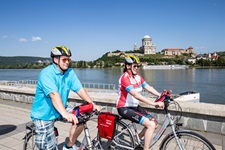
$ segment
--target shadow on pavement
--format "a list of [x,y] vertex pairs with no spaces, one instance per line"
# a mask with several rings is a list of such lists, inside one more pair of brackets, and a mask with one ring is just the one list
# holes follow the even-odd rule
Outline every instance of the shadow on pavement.
[[3,135],[9,133],[13,131],[17,128],[17,126],[8,124],[4,125],[0,125],[0,135]]

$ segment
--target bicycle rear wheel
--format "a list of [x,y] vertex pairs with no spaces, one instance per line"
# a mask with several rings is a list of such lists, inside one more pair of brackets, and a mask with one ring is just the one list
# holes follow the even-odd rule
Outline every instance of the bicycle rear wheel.
[[38,149],[35,145],[35,134],[37,133],[33,132],[34,133],[31,132],[27,133],[27,134],[25,138],[24,143],[23,150],[38,150]]
[[101,138],[98,134],[98,138],[100,149],[109,150],[107,149],[119,150],[123,150],[134,149],[134,145],[135,146],[132,132],[123,121],[120,120],[116,122],[116,127],[113,140],[109,140],[104,138]]
[[[189,150],[215,150],[214,146],[205,138],[202,136],[194,132],[188,131],[177,131],[177,135],[184,148],[184,149]],[[162,141],[161,147],[160,145],[160,150],[179,150],[179,146],[178,146],[174,135],[172,134],[168,136]]]

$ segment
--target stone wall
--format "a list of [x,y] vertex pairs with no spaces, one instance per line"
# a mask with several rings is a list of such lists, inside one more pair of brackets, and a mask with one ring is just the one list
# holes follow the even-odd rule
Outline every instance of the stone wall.
[[[210,104],[202,103],[180,102],[179,103],[182,109],[182,116],[179,122],[183,123],[183,127],[186,129],[208,132],[216,133],[225,135],[225,105]],[[32,103],[34,96],[35,88],[25,87],[18,87],[0,86],[0,99],[9,100],[26,103]],[[117,113],[115,106],[116,101],[118,96],[112,93],[98,93],[90,91],[89,94],[96,103],[104,107],[108,111],[115,113]],[[151,106],[148,106],[141,104],[144,107],[149,110],[156,119],[162,124],[164,118],[165,112],[161,109],[157,109]],[[83,101],[76,94],[71,92],[69,98],[69,103],[75,106],[81,104]],[[170,105],[171,114],[174,116],[179,115],[180,111],[176,111],[179,109],[174,105]]]

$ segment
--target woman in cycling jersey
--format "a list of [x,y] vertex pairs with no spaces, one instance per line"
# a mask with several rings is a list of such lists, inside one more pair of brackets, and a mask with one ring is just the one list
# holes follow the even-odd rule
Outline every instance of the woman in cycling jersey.
[[117,100],[117,104],[116,104],[118,112],[122,117],[122,118],[127,119],[140,124],[144,126],[143,130],[139,133],[140,140],[143,136],[144,138],[144,149],[149,149],[150,141],[152,137],[154,131],[158,124],[155,118],[148,112],[142,107],[139,105],[139,101],[143,102],[143,103],[155,106],[159,106],[161,108],[165,107],[163,102],[154,102],[150,101],[145,97],[140,94],[140,92],[144,89],[149,92],[156,96],[160,96],[160,93],[155,90],[152,86],[148,85],[142,77],[138,74],[138,70],[140,62],[138,58],[135,56],[126,56],[125,59],[125,65],[124,72],[120,78],[119,81],[119,99]]

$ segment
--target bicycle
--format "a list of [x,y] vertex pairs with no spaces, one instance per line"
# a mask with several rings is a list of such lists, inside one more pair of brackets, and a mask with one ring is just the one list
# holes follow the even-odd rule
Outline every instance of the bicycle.
[[[172,131],[172,132],[167,135],[162,141],[159,147],[160,150],[211,150],[215,150],[214,146],[205,138],[202,136],[192,131],[188,130],[180,130],[179,128],[183,124],[178,122],[180,118],[182,115],[182,111],[180,106],[177,102],[170,98],[170,96],[166,96],[166,97],[163,101],[165,105],[164,109],[165,113],[165,118],[163,123],[152,139],[150,145],[149,149],[150,148],[160,139],[168,127],[171,127]],[[143,147],[144,143],[142,142],[144,141],[139,138],[136,123],[132,122],[128,124],[123,121],[121,117],[119,117],[119,118],[116,122],[116,128],[114,133],[114,137],[112,140],[108,140],[99,136],[99,134],[97,137],[100,144],[100,148],[105,150],[106,149],[121,149],[119,150],[125,149],[129,150],[138,149],[138,147]],[[179,112],[178,116],[175,117],[170,114],[168,107],[172,104],[173,104],[178,107]]]
[[[79,148],[79,150],[87,149],[92,150],[97,149],[98,145],[98,141],[95,139],[98,137],[95,137],[92,141],[90,135],[89,130],[86,123],[87,123],[88,120],[95,115],[98,115],[99,113],[100,112],[95,110],[91,113],[85,113],[78,116],[78,121],[83,123],[84,127],[84,135],[85,135]],[[26,134],[24,138],[23,139],[24,141],[23,150],[34,150],[38,148],[35,145],[35,134],[36,136],[35,129],[35,124],[32,122],[30,122],[26,124]],[[58,135],[58,131],[57,127],[54,127],[54,132],[57,140],[59,133]],[[58,145],[56,147],[56,150],[59,150]],[[55,121],[61,121],[61,119],[59,119]],[[56,143],[58,144],[58,142]]]

